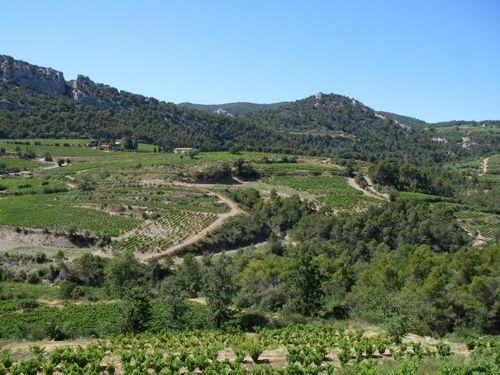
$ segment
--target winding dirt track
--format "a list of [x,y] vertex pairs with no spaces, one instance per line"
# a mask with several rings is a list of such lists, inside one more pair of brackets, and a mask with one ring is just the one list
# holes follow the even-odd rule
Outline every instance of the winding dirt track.
[[375,190],[372,185],[373,184],[371,180],[366,176],[364,176],[364,177],[368,184],[368,189],[366,190],[364,189],[356,182],[354,178],[349,177],[347,180],[349,185],[355,189],[361,191],[365,196],[381,200],[388,200],[389,198],[387,194],[381,193]]
[[217,219],[201,231],[186,238],[181,242],[168,248],[161,252],[157,253],[136,254],[137,259],[143,262],[146,262],[153,259],[160,259],[164,257],[173,255],[180,250],[202,239],[225,223],[230,218],[241,214],[245,214],[235,202],[219,193],[209,189],[218,186],[211,184],[199,184],[195,183],[173,182],[172,185],[191,187],[194,187],[208,191],[208,194],[218,197],[220,201],[224,202],[228,206],[230,207],[230,211],[218,215]]
[[488,168],[488,164],[490,157],[487,157],[482,161],[481,166],[481,172],[477,175],[481,176],[485,176],[487,174]]

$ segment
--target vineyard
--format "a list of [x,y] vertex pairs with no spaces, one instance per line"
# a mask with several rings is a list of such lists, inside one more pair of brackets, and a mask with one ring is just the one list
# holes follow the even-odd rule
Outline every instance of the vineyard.
[[111,235],[119,235],[134,228],[138,224],[136,220],[131,218],[115,215],[110,215],[104,212],[85,208],[73,207],[65,203],[65,196],[60,194],[43,194],[39,195],[7,196],[0,200],[0,224],[18,227],[39,228],[62,231],[68,231],[72,226],[83,232],[88,231],[93,234],[100,235],[106,234]]
[[278,192],[282,187],[294,189],[301,192],[305,192],[316,197],[316,200],[321,204],[334,209],[348,209],[365,207],[376,200],[364,196],[363,193],[349,186],[344,176],[275,176],[262,179],[266,184],[274,186]]
[[457,213],[457,216],[464,227],[465,227],[470,231],[474,233],[478,233],[488,239],[494,239],[500,237],[500,215],[492,214],[476,211],[461,211]]
[[62,181],[54,179],[23,178],[18,178],[12,177],[10,178],[0,178],[0,191],[4,194],[13,194],[17,195],[24,194],[31,194],[50,193],[66,191],[67,187]]
[[21,159],[13,157],[5,156],[0,156],[0,164],[4,164],[6,168],[11,169],[24,170],[32,168],[38,168],[41,164],[37,161]]
[[464,345],[414,339],[395,343],[385,335],[368,333],[360,329],[350,329],[339,325],[322,324],[318,325],[297,325],[279,329],[263,329],[256,334],[230,333],[218,331],[173,331],[154,334],[144,334],[133,336],[117,336],[90,344],[85,347],[60,347],[51,351],[35,346],[30,349],[29,358],[19,360],[6,348],[1,353],[1,366],[3,373],[18,374],[54,373],[75,374],[149,374],[201,373],[211,374],[400,374],[436,373],[443,374],[496,374],[500,370],[498,359],[499,342],[494,340],[470,340]]
[[496,154],[496,155],[491,156],[488,161],[488,167],[487,174],[496,175],[500,175],[500,154]]
[[[33,300],[23,299],[18,301],[12,306],[5,302],[2,306],[2,312],[0,316],[0,339],[16,338],[37,340],[52,336],[48,326],[53,325],[57,326],[59,331],[74,337],[85,337],[109,335],[120,331],[120,304],[111,302],[101,303],[68,303],[58,307],[48,306],[41,304],[35,308],[26,304],[33,304]],[[19,310],[20,306],[25,309]],[[23,302],[25,306],[19,305]]]
[[167,247],[179,243],[191,234],[201,231],[216,219],[217,215],[211,213],[187,211],[185,210],[172,209],[155,221],[148,221],[122,239],[113,242],[112,249],[118,251],[151,252],[164,250]]

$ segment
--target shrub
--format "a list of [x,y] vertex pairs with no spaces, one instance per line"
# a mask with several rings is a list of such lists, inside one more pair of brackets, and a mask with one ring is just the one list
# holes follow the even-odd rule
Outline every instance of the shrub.
[[90,179],[86,177],[82,179],[81,179],[78,184],[78,187],[80,191],[85,192],[91,191],[95,189],[95,182]]
[[223,180],[229,178],[231,175],[231,169],[227,163],[214,163],[204,167],[202,170],[196,172],[196,178],[201,181],[214,182]]
[[275,312],[282,308],[287,302],[287,297],[286,293],[282,290],[278,288],[269,288],[264,294],[260,303],[261,308],[267,311],[271,311]]
[[451,349],[449,345],[443,342],[439,342],[436,344],[436,348],[439,355],[445,357],[445,356],[449,356],[451,353]]
[[467,339],[466,342],[466,346],[469,351],[475,350],[473,349],[475,348],[477,343],[476,340],[472,339]]
[[240,324],[241,329],[245,331],[254,331],[258,327],[263,327],[267,325],[268,321],[264,314],[257,312],[246,312],[241,315]]
[[113,363],[108,363],[105,368],[105,373],[108,374],[115,374],[115,367]]
[[39,303],[34,299],[30,299],[32,298],[28,299],[23,299],[19,300],[16,304],[16,309],[29,310],[37,308],[39,305]]
[[233,348],[233,349],[235,356],[235,362],[238,363],[243,363],[245,359],[246,355],[246,354],[245,350],[235,347],[237,348]]
[[34,254],[33,259],[35,262],[40,264],[45,262],[47,258],[45,253],[43,251],[39,250]]
[[73,293],[77,286],[77,284],[71,281],[64,281],[60,283],[59,289],[60,295],[62,299],[72,299],[74,295],[73,294]]
[[58,341],[63,340],[67,337],[64,333],[55,322],[49,321],[47,324],[45,331],[47,338]]
[[38,273],[35,271],[33,271],[28,274],[26,279],[28,283],[32,284],[36,284],[40,282],[40,279]]

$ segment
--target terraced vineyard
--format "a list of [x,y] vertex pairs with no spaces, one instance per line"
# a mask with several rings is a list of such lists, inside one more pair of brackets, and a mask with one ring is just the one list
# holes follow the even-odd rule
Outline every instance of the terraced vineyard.
[[487,174],[498,175],[500,175],[500,154],[495,154],[497,155],[494,155],[489,158],[488,165]]
[[497,216],[495,222],[485,224],[479,227],[479,230],[482,235],[486,237],[495,239],[500,237],[500,220]]
[[321,204],[334,209],[349,209],[365,207],[377,201],[364,196],[363,193],[349,186],[345,177],[341,176],[274,176],[262,179],[264,182],[275,187],[278,192],[285,187],[285,192],[291,188],[315,196],[317,201]]
[[148,221],[140,227],[130,233],[123,238],[114,242],[111,247],[115,251],[151,252],[164,250],[168,246],[174,245],[180,242],[190,235],[199,232],[205,228],[216,219],[217,215],[212,213],[190,211],[175,209],[171,209],[158,219],[153,221]]
[[479,234],[487,239],[492,240],[499,238],[500,234],[500,215],[491,214],[483,212],[477,211],[461,211],[456,214],[458,219],[462,224],[469,232],[474,234],[478,233]]

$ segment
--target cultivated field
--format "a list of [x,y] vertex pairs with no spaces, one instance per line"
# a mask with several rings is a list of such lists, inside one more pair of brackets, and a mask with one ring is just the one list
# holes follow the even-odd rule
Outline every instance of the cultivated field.
[[342,325],[323,324],[319,325],[297,325],[279,329],[262,329],[257,334],[227,333],[216,331],[199,330],[128,336],[117,336],[107,340],[91,341],[76,341],[74,345],[58,345],[41,342],[27,353],[27,345],[12,345],[12,352],[6,349],[2,353],[3,365],[15,373],[58,372],[67,373],[106,373],[129,374],[164,373],[255,374],[381,374],[390,373],[399,374],[441,371],[452,373],[466,369],[488,368],[488,361],[493,361],[498,342],[485,340],[471,341],[467,345],[412,336],[400,343],[394,343],[385,334]]

